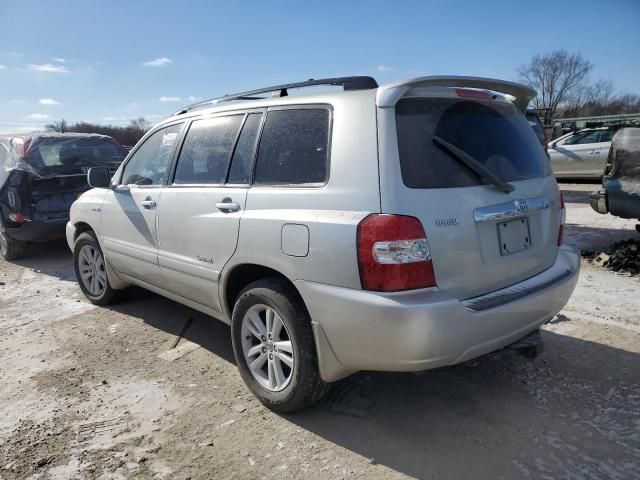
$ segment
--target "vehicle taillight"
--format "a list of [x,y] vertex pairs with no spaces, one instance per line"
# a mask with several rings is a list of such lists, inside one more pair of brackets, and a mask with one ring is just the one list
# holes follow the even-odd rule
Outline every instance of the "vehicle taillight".
[[431,287],[436,285],[434,272],[423,226],[417,218],[408,216],[381,214],[372,214],[362,220],[358,226],[357,235],[357,248],[359,268],[362,288],[368,290],[388,292]]
[[22,157],[26,159],[27,155],[30,145],[31,141],[31,138],[30,138],[23,140],[22,149]]
[[20,223],[20,224],[30,221],[24,215],[17,213],[9,213],[8,215],[8,219],[13,222],[16,223]]
[[566,219],[566,210],[563,195],[561,191],[560,194],[560,203],[561,215],[559,228],[558,235],[558,245],[559,247],[562,243],[563,239],[563,230]]
[[490,100],[494,97],[491,93],[485,90],[477,90],[461,88],[456,88],[455,91],[457,96],[460,97],[477,99],[486,100]]

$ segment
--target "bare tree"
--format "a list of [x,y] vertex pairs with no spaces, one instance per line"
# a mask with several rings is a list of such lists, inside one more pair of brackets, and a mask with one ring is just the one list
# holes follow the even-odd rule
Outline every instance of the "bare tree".
[[548,109],[549,114],[553,116],[561,105],[568,101],[572,100],[571,95],[575,95],[584,84],[593,65],[579,53],[569,53],[564,50],[559,50],[543,55],[537,54],[528,64],[520,66],[518,73],[521,81],[536,90],[538,94],[534,100],[535,108]]
[[148,131],[151,126],[151,124],[148,120],[143,117],[141,117],[131,120],[129,128],[136,132],[141,136]]
[[56,121],[50,124],[45,125],[45,128],[49,131],[64,133],[67,131],[67,124],[66,120],[62,119],[61,121]]

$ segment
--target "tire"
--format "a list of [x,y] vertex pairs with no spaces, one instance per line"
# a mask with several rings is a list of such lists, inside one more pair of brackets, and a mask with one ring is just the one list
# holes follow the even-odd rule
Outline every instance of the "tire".
[[17,240],[7,235],[4,230],[0,230],[0,253],[4,259],[10,261],[19,259],[27,255],[28,243],[20,240]]
[[[318,401],[326,391],[329,385],[320,378],[314,337],[309,316],[302,300],[286,281],[276,278],[268,278],[251,283],[240,294],[234,306],[231,325],[233,348],[237,366],[244,381],[253,394],[268,408],[277,412],[288,413],[308,407]],[[268,337],[261,341],[256,334],[259,330],[251,319],[264,320],[262,333],[266,333],[268,309],[275,313],[271,315],[272,321],[272,337]],[[262,367],[251,369],[249,363],[263,361]],[[262,350],[252,356],[247,354],[253,348]],[[285,359],[292,358],[292,367],[288,366]],[[278,333],[279,323],[278,319],[283,323]],[[283,374],[286,379],[283,383],[278,381],[283,379]],[[291,349],[291,356],[287,350]]]
[[85,232],[78,236],[74,246],[73,258],[76,277],[81,290],[87,299],[92,303],[96,305],[106,305],[113,302],[117,292],[112,288],[107,275],[103,253],[98,242],[93,233]]

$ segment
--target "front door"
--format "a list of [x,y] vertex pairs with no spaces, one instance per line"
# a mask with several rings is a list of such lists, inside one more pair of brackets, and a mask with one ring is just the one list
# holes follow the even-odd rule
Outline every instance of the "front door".
[[111,265],[117,272],[157,287],[163,287],[162,277],[157,260],[157,215],[162,188],[166,181],[176,139],[183,124],[177,124],[159,130],[148,137],[140,147],[135,150],[128,160],[117,180],[118,185],[112,190],[108,191],[102,206],[102,237],[105,253]]
[[579,132],[555,144],[553,148],[549,150],[552,166],[555,173],[567,176],[575,175],[578,176],[592,176],[603,175],[604,164],[601,160],[601,151],[603,146],[600,140],[602,131],[596,130],[590,130],[592,131]]
[[187,132],[176,164],[175,173],[171,185],[163,189],[158,222],[159,248],[159,262],[167,290],[193,301],[217,310],[221,310],[218,288],[220,273],[236,249],[241,217],[244,210],[258,130],[260,126],[262,112],[205,118],[192,122]]

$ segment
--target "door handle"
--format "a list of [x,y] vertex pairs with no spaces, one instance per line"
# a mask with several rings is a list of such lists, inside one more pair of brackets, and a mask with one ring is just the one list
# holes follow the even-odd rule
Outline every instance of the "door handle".
[[220,202],[216,203],[216,208],[220,210],[225,213],[235,212],[240,210],[240,206],[237,202],[233,202],[231,198],[225,198]]
[[145,199],[147,200],[142,201],[141,204],[145,209],[152,209],[156,207],[156,203],[155,201],[150,199]]

